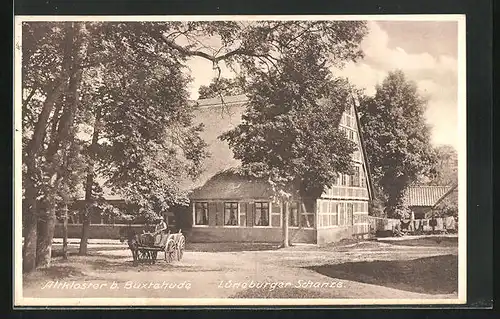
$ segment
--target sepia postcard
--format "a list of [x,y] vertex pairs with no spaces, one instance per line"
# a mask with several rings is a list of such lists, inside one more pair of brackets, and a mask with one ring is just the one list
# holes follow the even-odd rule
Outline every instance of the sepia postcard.
[[465,15],[392,15],[242,16],[15,16],[14,105],[14,307],[47,306],[228,306],[445,305],[466,304],[466,138]]

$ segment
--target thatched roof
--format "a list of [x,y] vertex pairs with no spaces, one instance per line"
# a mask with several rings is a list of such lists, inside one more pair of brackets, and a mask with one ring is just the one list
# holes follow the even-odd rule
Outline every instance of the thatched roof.
[[[205,159],[203,163],[203,172],[195,181],[191,180],[186,180],[181,182],[181,190],[192,190],[202,185],[209,179],[218,173],[227,169],[237,167],[241,164],[235,159],[227,143],[219,140],[219,136],[240,124],[242,115],[245,109],[245,105],[248,100],[245,95],[239,95],[220,98],[202,99],[191,102],[195,109],[193,123],[196,125],[201,123],[205,126],[201,136],[208,145],[208,150],[210,157]],[[109,188],[104,187],[104,197],[109,200],[121,199],[122,197],[118,194],[113,194]],[[99,182],[103,184],[104,180],[98,178]]]
[[[210,156],[203,161],[203,173],[195,180],[186,180],[181,183],[181,190],[192,190],[191,198],[253,198],[266,198],[270,196],[269,185],[265,182],[250,179],[236,174],[234,168],[240,167],[240,162],[235,159],[227,143],[219,140],[219,136],[240,124],[249,98],[244,95],[205,99],[193,101],[194,113],[193,124],[203,123],[204,129],[200,135],[207,144]],[[367,168],[368,176],[367,180],[370,190],[372,184],[368,166]],[[366,156],[363,143],[361,146],[365,160]],[[109,197],[115,198],[119,196],[108,193]],[[359,121],[357,117],[358,127],[359,129]]]
[[201,99],[196,102],[197,106],[194,112],[194,124],[198,124],[202,123],[205,126],[201,136],[208,145],[208,150],[210,157],[205,159],[203,163],[203,173],[194,181],[186,181],[182,184],[182,188],[188,190],[196,188],[202,185],[212,177],[222,171],[240,166],[240,162],[234,158],[233,154],[226,142],[219,140],[219,136],[235,127],[241,123],[242,115],[245,109],[245,105],[248,101],[245,95],[240,95],[236,96],[230,96],[221,98]]
[[216,174],[211,178],[202,186],[197,188],[191,193],[190,198],[195,199],[258,199],[271,198],[273,194],[272,191],[271,186],[265,181],[241,175],[236,168],[231,168],[222,171]]

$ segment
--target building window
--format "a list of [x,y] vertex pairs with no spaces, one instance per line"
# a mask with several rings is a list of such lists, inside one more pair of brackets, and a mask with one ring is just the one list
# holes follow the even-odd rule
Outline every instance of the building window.
[[354,131],[350,130],[348,134],[349,134],[349,138],[351,141],[355,141],[354,136]]
[[339,222],[338,224],[342,226],[345,225],[345,220],[344,211],[345,213],[344,207],[344,203],[339,203],[337,206],[337,213]]
[[257,202],[256,201],[255,206],[254,225],[257,226],[269,226],[269,203],[267,202]]
[[238,203],[236,202],[225,202],[224,205],[224,225],[227,226],[238,226]]
[[289,226],[293,227],[297,227],[299,224],[299,206],[297,202],[293,202],[290,204],[289,211]]
[[247,207],[246,203],[242,203],[239,208],[240,212],[239,213],[240,215],[239,220],[239,225],[244,227],[247,226]]
[[209,224],[208,211],[208,203],[206,202],[195,202],[195,225],[207,225]]
[[353,225],[353,203],[347,203],[347,214],[346,225]]
[[332,203],[330,209],[330,213],[332,217],[331,218],[331,224],[332,226],[336,226],[339,224],[338,217],[339,216],[338,212],[339,208],[339,204],[337,203]]
[[343,186],[347,185],[347,176],[346,174],[342,174],[341,177],[341,185],[343,185]]
[[361,167],[355,167],[355,171],[353,176],[352,177],[352,186],[357,187],[361,186],[360,185],[360,171]]

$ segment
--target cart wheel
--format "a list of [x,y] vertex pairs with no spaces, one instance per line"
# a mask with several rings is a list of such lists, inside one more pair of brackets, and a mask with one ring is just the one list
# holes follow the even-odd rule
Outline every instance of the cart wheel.
[[175,252],[174,247],[174,243],[170,238],[166,243],[164,253],[165,253],[164,257],[166,262],[169,263],[171,263],[172,262],[174,258],[173,257],[172,252]]
[[177,260],[180,261],[182,259],[184,250],[185,248],[185,240],[183,236],[179,239],[177,250]]
[[143,250],[139,250],[138,253],[138,262],[141,262],[145,260],[146,258],[145,251]]

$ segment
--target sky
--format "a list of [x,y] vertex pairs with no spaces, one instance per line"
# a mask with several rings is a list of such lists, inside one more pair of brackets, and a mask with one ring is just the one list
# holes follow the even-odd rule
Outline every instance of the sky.
[[[457,131],[458,113],[457,101],[458,89],[458,23],[453,21],[368,21],[369,33],[362,42],[361,46],[365,54],[364,59],[355,63],[349,63],[341,70],[334,70],[335,75],[347,77],[355,85],[364,89],[367,94],[372,95],[375,91],[375,86],[383,80],[389,71],[400,69],[405,72],[409,79],[415,82],[421,94],[425,96],[428,100],[426,119],[431,128],[431,135],[432,143],[436,145],[450,145],[457,148],[458,144],[458,135]],[[188,63],[193,81],[190,87],[192,99],[198,98],[197,92],[200,85],[208,85],[213,77],[217,76],[217,72],[213,70],[211,63],[201,58],[192,58]],[[222,66],[222,76],[232,77],[232,72]]]

